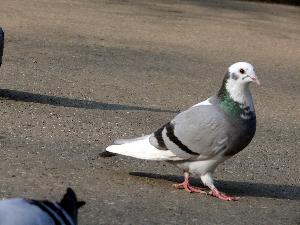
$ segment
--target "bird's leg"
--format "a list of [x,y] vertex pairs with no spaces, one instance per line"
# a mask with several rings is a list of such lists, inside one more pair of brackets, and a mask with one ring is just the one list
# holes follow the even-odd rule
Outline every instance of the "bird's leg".
[[212,196],[216,197],[221,200],[228,201],[235,201],[239,199],[238,197],[235,197],[227,195],[221,192],[214,186],[213,181],[212,174],[210,173],[206,173],[205,175],[201,176],[201,179],[204,184],[209,187],[211,191],[208,194]]
[[188,192],[191,193],[195,192],[196,193],[203,193],[208,194],[200,188],[191,186],[189,183],[189,174],[188,172],[184,172],[184,181],[182,183],[178,184],[174,184],[174,186],[178,189],[183,189]]

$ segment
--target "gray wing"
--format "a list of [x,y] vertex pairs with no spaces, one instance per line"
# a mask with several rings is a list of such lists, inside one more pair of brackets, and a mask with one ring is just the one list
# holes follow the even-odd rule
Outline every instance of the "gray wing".
[[0,67],[2,64],[2,60],[4,48],[4,32],[0,26]]
[[228,122],[227,118],[217,105],[200,105],[198,106],[189,108],[189,109],[179,114],[170,122],[166,124],[151,135],[150,140],[151,144],[160,149],[168,149],[178,156],[184,159],[192,158],[203,159],[209,158],[227,149],[229,138],[230,123]]

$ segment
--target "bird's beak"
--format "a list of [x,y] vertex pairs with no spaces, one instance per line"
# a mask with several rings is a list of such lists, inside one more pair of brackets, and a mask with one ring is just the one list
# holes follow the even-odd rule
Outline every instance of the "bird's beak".
[[256,75],[251,75],[253,76],[248,76],[253,80],[251,81],[255,83],[259,86],[260,86],[260,82],[257,77]]

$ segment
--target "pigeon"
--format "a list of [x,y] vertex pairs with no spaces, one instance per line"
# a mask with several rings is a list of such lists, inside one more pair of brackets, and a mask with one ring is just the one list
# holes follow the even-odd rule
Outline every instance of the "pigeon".
[[2,64],[2,60],[4,48],[4,32],[2,28],[0,26],[0,68]]
[[36,200],[20,198],[16,198],[8,199],[0,201],[0,225],[77,225],[77,213],[79,208],[86,203],[82,201],[78,201],[74,192],[71,188],[68,188],[65,194],[62,199],[59,203],[55,203],[45,200]]
[[[249,87],[251,82],[260,85],[254,68],[250,63],[244,62],[237,62],[230,66],[225,75],[222,85],[217,94],[204,101],[199,103],[180,113],[167,123],[151,134],[132,139],[121,139],[117,140],[104,151],[100,156],[106,157],[118,154],[148,160],[166,161],[178,167],[183,171],[184,177],[184,182],[175,185],[176,188],[183,189],[188,192],[205,193],[225,201],[230,201],[237,200],[237,197],[230,196],[218,190],[214,184],[213,177],[213,173],[218,165],[244,149],[251,141],[255,134],[256,128],[256,116],[251,93]],[[189,184],[189,175],[199,176],[204,185],[208,187],[211,191],[207,192],[202,188],[194,187]]]

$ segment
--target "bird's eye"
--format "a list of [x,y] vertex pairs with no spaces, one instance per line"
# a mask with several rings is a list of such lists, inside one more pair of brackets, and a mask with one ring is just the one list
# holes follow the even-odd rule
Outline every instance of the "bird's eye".
[[244,69],[240,69],[240,73],[243,74],[245,73],[245,70]]

